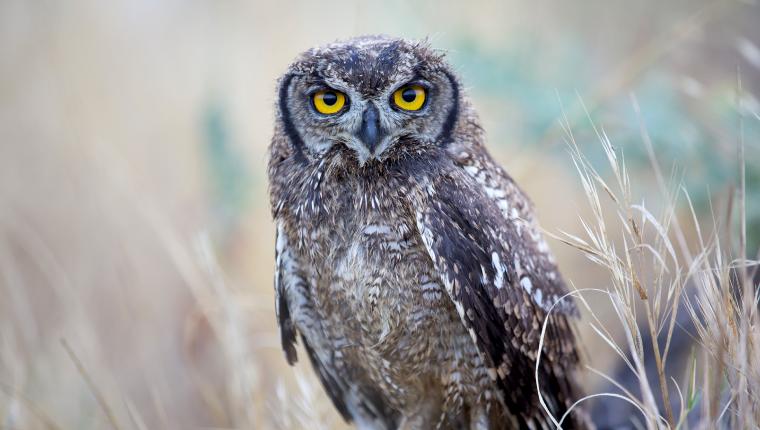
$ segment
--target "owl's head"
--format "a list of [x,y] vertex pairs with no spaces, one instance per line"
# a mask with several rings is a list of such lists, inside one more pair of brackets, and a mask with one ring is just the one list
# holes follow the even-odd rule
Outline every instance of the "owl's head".
[[383,161],[408,151],[448,142],[457,119],[460,100],[458,83],[442,55],[432,50],[426,43],[379,36],[365,36],[312,49],[300,55],[280,81],[278,106],[280,125],[297,152],[311,159],[317,159],[329,152],[340,153],[362,165]]

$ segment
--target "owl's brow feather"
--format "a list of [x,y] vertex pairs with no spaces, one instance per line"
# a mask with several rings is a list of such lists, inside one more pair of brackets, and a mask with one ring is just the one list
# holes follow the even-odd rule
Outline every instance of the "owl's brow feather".
[[400,45],[400,41],[394,41],[383,48],[377,57],[378,66],[384,69],[388,70],[392,70],[398,61],[399,59],[399,54],[398,50]]

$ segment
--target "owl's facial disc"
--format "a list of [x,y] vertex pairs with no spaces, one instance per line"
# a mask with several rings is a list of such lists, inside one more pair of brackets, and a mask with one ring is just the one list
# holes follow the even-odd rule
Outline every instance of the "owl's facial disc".
[[352,151],[361,166],[373,159],[382,162],[392,154],[393,150],[399,148],[400,141],[434,142],[442,129],[443,119],[448,110],[451,93],[450,84],[446,77],[435,74],[429,78],[404,74],[390,83],[371,92],[361,91],[357,86],[342,81],[325,79],[313,90],[304,92],[311,108],[313,121],[305,121],[303,130],[307,147],[317,153],[324,153],[335,144],[341,144]]
[[452,132],[459,116],[459,90],[457,82],[441,55],[425,44],[383,37],[364,37],[336,43],[306,51],[291,67],[291,72],[283,79],[280,89],[280,108],[284,130],[300,153],[313,160],[333,154],[350,161],[355,160],[362,166],[371,161],[382,163],[442,145],[450,141]]

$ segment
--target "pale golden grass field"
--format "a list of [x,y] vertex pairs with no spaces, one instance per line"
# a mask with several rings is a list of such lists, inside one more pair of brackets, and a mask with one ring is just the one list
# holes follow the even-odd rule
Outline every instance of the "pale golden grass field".
[[[749,5],[735,2],[719,8],[689,2],[630,4],[622,2],[588,2],[576,7],[553,2],[367,2],[254,2],[234,1],[32,2],[5,0],[0,4],[0,429],[38,429],[343,428],[304,357],[295,369],[287,366],[280,350],[272,291],[274,234],[266,191],[266,150],[272,130],[275,81],[296,54],[314,45],[363,33],[384,33],[418,38],[428,36],[435,47],[452,50],[460,37],[489,50],[531,34],[530,56],[540,58],[556,50],[554,41],[579,33],[588,42],[578,56],[595,60],[592,79],[599,87],[578,96],[596,107],[610,100],[627,100],[636,80],[664,57],[677,57],[677,68],[695,64],[687,51],[719,21],[724,25]],[[672,160],[663,160],[665,192],[646,195],[646,211],[632,208],[643,200],[643,183],[660,190],[652,168],[606,177],[618,200],[614,201],[582,159],[581,153],[607,159],[605,138],[594,136],[576,153],[570,135],[576,121],[592,120],[604,128],[604,114],[572,111],[539,141],[516,145],[519,134],[503,126],[530,120],[518,105],[488,95],[487,82],[467,82],[491,139],[492,152],[534,199],[544,230],[573,244],[551,241],[564,275],[578,288],[605,289],[615,294],[587,294],[590,309],[579,328],[591,366],[610,373],[620,361],[599,330],[626,350],[641,350],[636,318],[643,332],[648,332],[647,313],[658,329],[669,331],[671,310],[687,280],[705,285],[692,307],[723,301],[700,339],[711,342],[712,354],[700,352],[695,380],[710,382],[702,397],[737,409],[749,429],[760,424],[757,398],[760,380],[751,356],[759,356],[755,310],[741,301],[732,306],[726,291],[727,267],[744,264],[728,245],[711,245],[711,217],[704,220],[701,242],[683,193],[672,210],[670,201],[679,183],[668,178]],[[204,122],[210,106],[221,106],[234,158],[245,172],[244,201],[231,217],[219,208],[214,169],[209,167]],[[647,411],[650,429],[659,425],[653,400],[645,394],[638,404]],[[738,140],[728,135],[713,150],[734,158]],[[591,394],[609,385],[591,371],[583,382]],[[728,198],[723,188],[715,191],[716,212],[723,216]],[[476,74],[475,64],[454,64],[466,76]],[[621,257],[648,251],[653,251],[634,264]],[[637,285],[649,290],[653,300],[638,300]],[[747,159],[756,160],[757,143],[749,141]],[[641,235],[631,229],[631,218],[643,223]],[[636,363],[636,353],[628,356],[634,369],[655,363]],[[660,396],[659,380],[654,379],[650,395]],[[728,386],[728,397],[706,395]],[[722,378],[706,371],[726,367]],[[672,224],[682,221],[683,241]],[[683,385],[686,368],[673,378]],[[758,71],[749,69],[749,80],[756,83]],[[644,146],[646,132],[636,139]]]

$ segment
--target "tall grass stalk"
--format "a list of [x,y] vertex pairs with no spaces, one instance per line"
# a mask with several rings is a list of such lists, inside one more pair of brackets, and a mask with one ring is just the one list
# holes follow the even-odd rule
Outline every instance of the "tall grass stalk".
[[[751,363],[760,355],[760,336],[757,329],[757,294],[747,270],[758,262],[746,258],[744,144],[740,124],[738,159],[739,182],[738,193],[740,220],[738,251],[730,249],[730,240],[720,240],[721,224],[730,224],[731,219],[718,220],[713,213],[712,232],[705,236],[687,192],[675,180],[669,185],[662,173],[636,99],[632,96],[633,107],[640,120],[641,135],[659,191],[664,206],[656,211],[647,207],[644,200],[636,204],[622,152],[615,149],[604,130],[597,127],[586,113],[605,154],[611,180],[605,179],[580,150],[566,115],[561,121],[570,155],[578,173],[592,215],[591,219],[580,219],[585,235],[581,237],[564,232],[554,237],[582,252],[590,261],[608,271],[610,283],[606,289],[580,289],[573,292],[590,313],[592,330],[609,345],[638,382],[640,396],[634,396],[628,387],[590,366],[590,370],[608,380],[621,393],[609,392],[590,395],[579,400],[573,407],[592,398],[606,397],[605,401],[625,400],[635,406],[642,415],[646,429],[681,428],[757,428],[760,423],[760,365]],[[685,309],[695,327],[695,348],[701,352],[693,355],[686,376],[668,374],[666,365],[674,335],[683,336],[688,334],[675,333],[679,309]],[[616,343],[583,295],[604,293],[623,330],[625,344]],[[658,387],[653,387],[647,377],[647,366],[654,365],[656,370]],[[685,212],[692,225],[688,236],[679,219]],[[646,356],[644,344],[647,339],[651,342],[652,356]],[[563,417],[554,417],[554,423],[560,428]],[[677,205],[680,196],[686,202],[685,209]],[[696,245],[690,245],[686,236],[696,238]],[[543,332],[538,355],[543,345]]]

